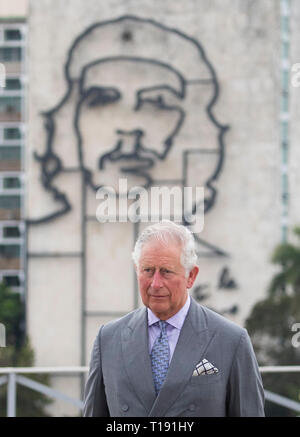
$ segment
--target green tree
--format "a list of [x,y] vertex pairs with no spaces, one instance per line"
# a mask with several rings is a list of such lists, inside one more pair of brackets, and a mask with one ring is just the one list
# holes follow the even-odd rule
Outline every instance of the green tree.
[[[300,294],[300,247],[287,243],[285,243],[278,246],[275,250],[271,259],[273,263],[280,266],[280,272],[273,277],[268,290],[269,295],[273,297],[278,296],[286,295],[289,287],[291,293],[295,295]],[[300,240],[300,227],[294,227],[294,235]]]
[[[254,306],[250,315],[246,321],[246,327],[251,337],[258,361],[260,365],[300,365],[300,347],[293,346],[292,338],[295,333],[291,330],[293,325],[300,322],[300,246],[284,242],[276,247],[272,256],[271,261],[279,267],[279,271],[273,276],[267,291],[267,297]],[[276,373],[274,374],[263,374],[264,388],[299,402],[300,398],[300,390],[299,373]],[[266,412],[273,415],[296,415],[296,413],[267,404]],[[300,228],[298,227],[293,230],[296,236],[300,240]]]
[[[0,283],[0,322],[4,324],[6,331],[6,347],[0,347],[0,367],[30,367],[34,366],[34,352],[30,344],[29,338],[24,335],[24,304],[19,294],[11,291],[5,284]],[[52,401],[40,393],[23,386],[17,384],[17,416],[22,417],[44,417],[48,416],[43,408]],[[2,385],[0,388],[0,417],[6,416],[6,405],[7,387]],[[43,384],[49,385],[49,377],[45,374],[31,374],[26,376]]]

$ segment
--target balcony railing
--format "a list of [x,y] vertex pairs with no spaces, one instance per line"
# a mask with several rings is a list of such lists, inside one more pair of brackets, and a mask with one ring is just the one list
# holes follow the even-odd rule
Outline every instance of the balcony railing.
[[[16,393],[17,384],[19,384],[41,393],[53,399],[61,400],[73,405],[81,411],[83,408],[83,401],[81,400],[72,398],[59,391],[22,375],[39,374],[45,373],[54,375],[73,374],[82,374],[87,373],[89,369],[87,366],[83,367],[73,367],[0,367],[0,386],[7,383],[7,417],[16,417]],[[300,413],[300,403],[269,391],[265,390],[265,396],[266,400],[277,404],[294,411]],[[300,372],[300,366],[265,366],[259,368],[261,373],[281,373]]]

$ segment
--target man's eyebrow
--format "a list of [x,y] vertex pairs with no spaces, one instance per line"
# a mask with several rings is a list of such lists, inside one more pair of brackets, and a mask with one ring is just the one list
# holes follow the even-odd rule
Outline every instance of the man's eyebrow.
[[81,93],[87,94],[93,92],[101,93],[110,92],[119,92],[119,89],[116,87],[112,85],[113,86],[106,85],[108,86],[98,85],[94,85],[92,84],[88,86],[84,86],[80,89]]
[[89,106],[93,106],[93,104],[100,103],[105,103],[114,101],[118,100],[121,96],[120,92],[116,87],[106,86],[105,87],[92,85],[92,86],[85,88],[84,87],[81,91],[81,95],[84,99],[90,96],[95,96]]
[[139,97],[144,93],[149,93],[157,91],[167,91],[175,96],[176,98],[183,99],[185,95],[185,88],[183,85],[182,90],[177,90],[174,88],[168,85],[157,85],[159,86],[155,86],[143,88],[137,91],[138,98]]

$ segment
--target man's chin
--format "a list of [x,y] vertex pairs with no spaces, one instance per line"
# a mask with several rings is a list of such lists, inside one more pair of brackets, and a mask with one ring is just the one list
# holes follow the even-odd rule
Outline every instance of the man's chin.
[[156,297],[154,298],[150,298],[149,305],[148,305],[151,310],[155,315],[161,319],[166,318],[168,318],[168,315],[170,311],[169,305],[167,299],[167,297]]

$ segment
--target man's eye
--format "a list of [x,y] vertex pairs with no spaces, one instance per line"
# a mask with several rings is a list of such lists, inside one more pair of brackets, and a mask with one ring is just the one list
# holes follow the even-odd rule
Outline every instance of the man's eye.
[[153,96],[150,97],[145,99],[145,100],[158,106],[163,106],[165,103],[163,96],[160,93],[159,95]]
[[116,101],[120,99],[121,95],[119,91],[117,89],[113,88],[91,88],[88,92],[87,97],[88,95],[88,106],[90,107],[94,107],[100,105],[104,105],[115,102]]
[[161,94],[157,95],[157,96],[153,98],[153,102],[159,105],[164,105],[165,103],[164,97]]
[[156,106],[160,107],[164,107],[166,104],[166,103],[162,95],[160,94],[158,95],[154,95],[146,97],[139,97],[136,105],[135,110],[137,110],[143,105],[149,103]]

